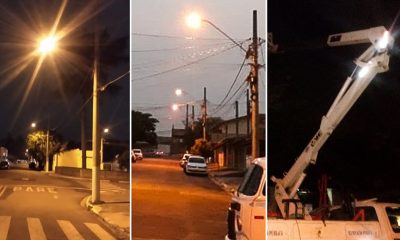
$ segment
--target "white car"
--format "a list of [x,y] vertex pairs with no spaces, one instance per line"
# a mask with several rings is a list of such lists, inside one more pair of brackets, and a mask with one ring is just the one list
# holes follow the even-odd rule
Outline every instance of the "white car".
[[183,168],[185,168],[185,166],[189,157],[193,155],[192,154],[186,153],[185,153],[180,161],[180,166]]
[[135,156],[137,160],[142,160],[143,159],[143,155],[141,149],[133,149],[133,153]]
[[192,173],[199,174],[203,174],[207,175],[208,173],[207,168],[207,164],[204,157],[200,156],[193,155],[189,157],[185,166],[184,170],[186,174]]

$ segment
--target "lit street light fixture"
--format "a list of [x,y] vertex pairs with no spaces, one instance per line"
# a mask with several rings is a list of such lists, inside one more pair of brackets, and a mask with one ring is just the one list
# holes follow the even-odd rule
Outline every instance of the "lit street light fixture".
[[38,50],[41,54],[45,55],[55,50],[56,48],[57,38],[53,35],[51,35],[41,40],[39,44]]
[[245,52],[247,52],[247,50],[240,44],[223,31],[213,23],[210,21],[206,19],[201,18],[201,16],[196,13],[192,13],[186,17],[186,23],[189,27],[197,29],[198,28],[201,26],[201,22],[205,22],[209,24],[219,32],[229,39],[230,40],[239,47]]
[[104,162],[104,146],[105,138],[104,140],[105,135],[109,133],[109,129],[107,128],[106,127],[103,131],[103,134],[101,135],[100,150],[101,164],[105,163]]
[[179,108],[179,104],[173,104],[171,108],[172,108],[173,111],[177,111]]
[[175,93],[177,96],[181,96],[183,92],[182,89],[177,89],[176,88]]
[[251,58],[251,68],[250,73],[248,78],[250,91],[251,91],[251,122],[252,136],[251,140],[252,144],[251,151],[253,160],[259,156],[259,144],[258,127],[259,119],[258,86],[258,67],[259,69],[258,60],[258,44],[257,21],[257,12],[255,9],[253,12],[253,41],[249,48],[248,52],[246,49],[227,34],[210,21],[201,18],[198,14],[194,13],[190,15],[186,18],[186,24],[190,27],[194,28],[198,28],[201,26],[201,22],[206,22],[230,40],[244,51],[249,58]]

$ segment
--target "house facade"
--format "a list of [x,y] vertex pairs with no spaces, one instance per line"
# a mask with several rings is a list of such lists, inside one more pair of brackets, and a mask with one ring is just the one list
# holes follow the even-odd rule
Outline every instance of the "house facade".
[[[240,170],[244,170],[249,166],[251,158],[251,138],[250,119],[246,116],[236,118],[224,121],[210,129],[211,141],[214,146],[214,161],[216,161],[220,167],[225,167]],[[265,156],[265,114],[259,114],[259,121],[258,129],[259,133],[259,143],[260,156]]]

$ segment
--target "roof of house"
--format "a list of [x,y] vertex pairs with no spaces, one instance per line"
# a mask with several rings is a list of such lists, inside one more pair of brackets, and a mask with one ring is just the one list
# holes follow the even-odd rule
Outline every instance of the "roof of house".
[[[247,118],[247,116],[242,116],[238,118],[229,119],[219,123],[211,128],[211,130],[216,129],[220,127],[230,123],[238,121],[236,120],[238,119],[240,121],[246,120]],[[259,119],[260,123],[265,123],[265,114],[263,113],[264,114],[259,114]],[[251,116],[250,119],[251,121]]]

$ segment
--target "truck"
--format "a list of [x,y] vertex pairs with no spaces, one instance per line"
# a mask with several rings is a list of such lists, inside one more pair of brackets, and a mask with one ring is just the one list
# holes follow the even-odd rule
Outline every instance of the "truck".
[[[381,202],[377,199],[369,199],[361,201],[354,200],[340,206],[334,206],[326,209],[321,213],[314,215],[304,206],[299,196],[298,191],[306,176],[307,169],[316,163],[318,152],[347,113],[377,74],[388,71],[389,65],[390,52],[394,41],[392,36],[383,26],[362,30],[330,35],[327,44],[331,46],[339,46],[362,43],[371,43],[370,47],[355,60],[356,67],[352,74],[346,80],[327,113],[322,118],[319,128],[290,169],[283,178],[270,177],[274,184],[271,208],[276,210],[274,214],[268,215],[266,232],[260,224],[262,219],[265,225],[266,183],[267,175],[265,158],[256,159],[246,175],[242,184],[234,195],[228,213],[228,233],[224,239],[228,240],[244,239],[261,240],[267,238],[273,240],[327,239],[334,240],[356,240],[360,239],[387,240],[400,240],[400,204],[387,202]],[[252,191],[242,191],[251,186]],[[264,205],[264,216],[261,210]]]

